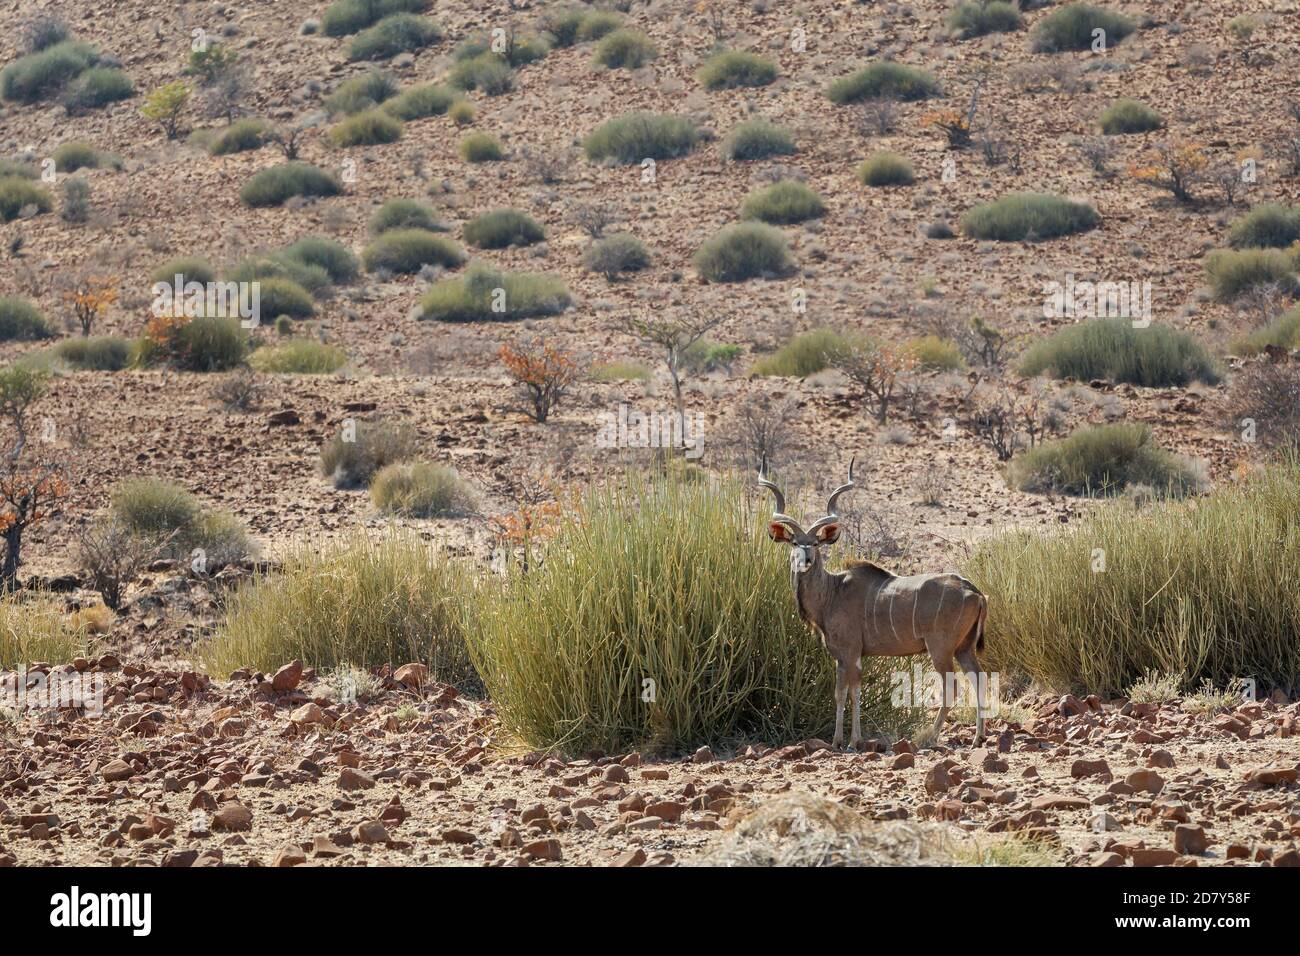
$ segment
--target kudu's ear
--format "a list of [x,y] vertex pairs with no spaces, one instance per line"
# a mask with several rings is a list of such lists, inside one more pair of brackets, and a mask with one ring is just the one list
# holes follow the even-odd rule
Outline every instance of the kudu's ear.
[[768,533],[772,540],[779,543],[790,543],[793,539],[792,533],[788,527],[780,522],[773,521],[768,524]]
[[817,539],[820,544],[833,544],[838,540],[840,533],[840,526],[836,523],[831,523],[823,526],[817,530]]

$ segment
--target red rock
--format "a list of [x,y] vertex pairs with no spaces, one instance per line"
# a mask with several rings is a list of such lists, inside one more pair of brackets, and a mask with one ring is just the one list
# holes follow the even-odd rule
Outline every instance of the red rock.
[[386,843],[390,842],[390,837],[386,827],[379,821],[368,821],[360,824],[353,829],[352,834],[354,840],[359,843],[367,844]]
[[286,693],[293,690],[299,685],[303,671],[303,664],[301,660],[295,660],[277,669],[272,680],[273,691],[280,693]]
[[681,818],[684,808],[678,801],[660,801],[648,805],[644,810],[647,815],[659,818],[669,822],[676,822]]
[[250,830],[254,814],[248,808],[237,802],[231,801],[221,805],[213,815],[212,822],[212,829],[232,832]]
[[1034,809],[1045,810],[1071,810],[1088,808],[1090,804],[1086,798],[1061,795],[1043,795],[1033,798],[1031,805]]
[[1073,778],[1078,779],[1086,777],[1111,773],[1108,762],[1104,759],[1091,760],[1083,759],[1076,759],[1071,766],[1071,774]]
[[1208,841],[1203,827],[1189,824],[1180,824],[1175,827],[1174,836],[1174,849],[1179,854],[1203,854],[1208,847]]
[[638,867],[644,864],[647,858],[645,851],[639,847],[625,852],[616,857],[611,865],[618,867]]
[[1297,781],[1298,773],[1296,768],[1282,768],[1270,766],[1248,772],[1246,776],[1246,782],[1260,786],[1273,786],[1285,783],[1293,783]]
[[526,855],[535,859],[557,862],[562,860],[562,853],[559,841],[554,839],[544,839],[531,842],[523,846],[522,850]]
[[470,832],[464,830],[452,828],[442,831],[441,838],[444,842],[461,845],[467,845],[477,842],[477,836]]
[[114,759],[100,769],[100,774],[106,782],[115,782],[128,779],[135,774],[134,768],[123,759]]
[[932,795],[945,793],[956,782],[949,771],[953,761],[945,760],[934,764],[926,775],[924,782],[925,791]]
[[272,867],[283,868],[292,867],[305,864],[307,860],[306,854],[297,845],[286,845],[279,850],[272,863]]
[[297,724],[308,725],[324,721],[324,713],[320,707],[314,703],[310,702],[301,706],[293,711],[290,716],[290,720]]
[[1173,849],[1155,848],[1134,849],[1130,855],[1134,866],[1147,867],[1173,865],[1178,855]]
[[1152,752],[1147,761],[1147,767],[1152,768],[1171,768],[1175,766],[1175,762],[1172,754],[1165,750],[1160,749]]
[[602,779],[608,783],[623,783],[630,782],[630,777],[626,769],[622,766],[618,764],[611,764],[606,768]]
[[1274,855],[1272,862],[1274,867],[1300,867],[1300,851],[1294,848],[1289,848]]
[[714,756],[710,748],[706,746],[702,746],[696,750],[692,757],[692,762],[696,764],[700,764],[713,762]]
[[1138,792],[1145,791],[1156,795],[1163,789],[1164,781],[1155,770],[1143,769],[1132,772],[1126,777],[1124,782]]
[[340,772],[338,783],[340,789],[351,791],[374,788],[375,784],[374,779],[351,767],[343,767]]
[[401,666],[393,673],[393,679],[397,682],[409,687],[416,688],[423,686],[427,679],[428,669],[425,665],[417,662],[413,662]]
[[915,767],[915,756],[909,752],[903,752],[895,755],[890,763],[890,768],[894,770],[909,769]]
[[1117,853],[1106,851],[1093,854],[1090,865],[1096,867],[1118,867],[1124,865],[1124,858]]

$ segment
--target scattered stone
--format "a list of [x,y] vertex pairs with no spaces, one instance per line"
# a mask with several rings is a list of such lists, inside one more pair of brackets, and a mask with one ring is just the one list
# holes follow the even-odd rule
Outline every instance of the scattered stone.
[[376,780],[354,768],[345,766],[341,769],[338,784],[340,789],[351,791],[374,788]]

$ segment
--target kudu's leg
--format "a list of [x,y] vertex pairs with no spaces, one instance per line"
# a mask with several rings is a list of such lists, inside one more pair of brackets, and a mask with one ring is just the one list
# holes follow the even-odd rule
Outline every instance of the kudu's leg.
[[940,732],[952,703],[952,693],[955,687],[955,670],[951,653],[944,654],[931,650],[931,657],[936,670],[942,681],[941,702],[939,711],[932,732],[933,742],[938,743]]
[[969,646],[955,654],[962,671],[970,682],[975,693],[976,709],[976,744],[984,739],[984,717],[988,702],[985,699],[988,683],[987,678],[973,646]]
[[842,663],[837,661],[836,668],[835,699],[836,718],[834,735],[832,743],[832,747],[839,748],[843,743],[843,729],[844,707],[847,690],[847,667]]
[[852,710],[852,719],[850,739],[849,743],[851,749],[856,749],[862,738],[860,719],[860,683],[861,667],[860,662],[852,662],[847,669],[848,689]]

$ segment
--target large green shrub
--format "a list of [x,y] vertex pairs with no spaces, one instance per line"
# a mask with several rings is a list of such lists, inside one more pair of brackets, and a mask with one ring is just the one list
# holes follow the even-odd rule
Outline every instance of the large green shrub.
[[90,45],[74,40],[65,40],[38,52],[19,57],[8,64],[0,74],[0,92],[6,100],[28,103],[36,101],[61,90],[98,61],[98,52]]
[[17,218],[24,209],[31,207],[38,213],[49,212],[52,208],[52,198],[48,191],[23,178],[11,177],[0,180],[0,222],[9,222]]
[[1237,219],[1232,225],[1228,234],[1229,245],[1235,248],[1286,248],[1300,240],[1300,207],[1290,207],[1275,203],[1266,203],[1254,207],[1245,215]]
[[249,366],[258,372],[285,374],[330,374],[345,366],[349,358],[342,348],[310,339],[302,338],[272,346],[265,346],[252,352],[248,360]]
[[127,367],[130,362],[133,344],[130,339],[118,336],[77,337],[65,339],[53,347],[53,353],[59,362],[73,369],[91,371],[119,371]]
[[340,37],[356,33],[372,25],[384,17],[397,13],[420,13],[428,8],[430,0],[338,0],[326,9],[322,18],[322,29],[327,36]]
[[391,143],[400,139],[403,132],[403,126],[401,122],[382,110],[372,109],[352,115],[335,126],[330,132],[331,140],[339,147],[364,146]]
[[751,369],[752,374],[758,376],[771,376],[806,377],[830,367],[838,356],[846,352],[851,344],[851,339],[843,333],[829,328],[818,328],[797,335],[771,355],[757,361]]
[[939,90],[937,82],[931,74],[923,70],[893,61],[880,61],[871,64],[863,69],[833,82],[828,88],[827,93],[832,102],[841,105],[859,102],[868,99],[879,98],[911,101],[924,99],[938,95]]
[[675,115],[637,112],[607,121],[590,134],[583,143],[588,160],[597,161],[608,159],[621,164],[639,163],[646,159],[656,160],[680,157],[692,152],[699,136],[689,119]]
[[267,128],[265,121],[254,117],[247,117],[235,121],[215,136],[208,146],[208,152],[212,155],[225,155],[257,149],[264,145]]
[[458,61],[448,74],[446,80],[449,85],[463,91],[480,91],[489,96],[497,96],[509,92],[513,86],[513,70],[507,60],[499,54],[489,52],[473,57]]
[[446,113],[457,100],[455,93],[443,85],[434,83],[427,83],[408,88],[384,103],[382,108],[386,112],[402,121],[411,121]]
[[584,267],[589,271],[600,273],[611,281],[624,272],[640,271],[650,266],[650,255],[646,247],[639,239],[628,233],[614,233],[592,242],[584,253],[583,260]]
[[707,89],[714,90],[739,87],[758,87],[768,85],[776,79],[778,72],[776,62],[747,51],[722,51],[707,59],[698,73],[699,80]]
[[467,135],[460,143],[459,151],[462,158],[467,162],[475,164],[501,161],[504,157],[504,152],[498,140],[486,133],[477,132]]
[[1111,135],[1142,133],[1157,130],[1164,126],[1163,117],[1156,111],[1142,102],[1129,98],[1119,98],[1099,116],[1099,124],[1104,134]]
[[1092,229],[1099,223],[1099,216],[1089,204],[1071,201],[1057,195],[1038,193],[1012,193],[1004,196],[995,201],[974,207],[962,219],[961,228],[964,233],[973,238],[1012,241],[1028,239],[1047,239]]
[[229,513],[205,509],[195,496],[177,484],[153,478],[136,478],[123,481],[110,493],[110,516],[131,534],[155,541],[167,541],[163,553],[172,558],[192,563],[197,558],[202,558],[202,570],[213,571],[222,565],[241,560],[251,552],[251,543],[243,526]]
[[0,296],[0,341],[10,341],[19,340],[30,341],[50,338],[57,334],[55,328],[30,301],[16,296]]
[[373,272],[382,269],[401,274],[415,274],[426,265],[436,265],[454,269],[465,261],[465,255],[458,245],[446,237],[434,234],[422,229],[395,229],[384,232],[373,240],[362,253],[362,261],[367,272]]
[[309,292],[291,278],[282,276],[258,279],[260,315],[271,317],[287,315],[293,318],[304,318],[312,316],[315,312],[315,304]]
[[78,75],[76,79],[70,84],[62,102],[69,113],[85,109],[95,109],[131,97],[134,93],[133,83],[128,75],[120,69],[104,67],[91,67]]
[[369,225],[370,232],[375,235],[397,229],[420,229],[428,231],[445,231],[445,226],[438,220],[433,208],[416,200],[397,198],[385,201],[371,218]]
[[656,57],[658,53],[653,43],[644,33],[633,29],[621,28],[604,36],[597,45],[594,60],[596,64],[613,69],[637,69]]
[[418,51],[441,38],[443,32],[432,20],[409,13],[399,13],[385,17],[356,36],[349,46],[349,59],[356,61],[389,59],[402,53]]
[[321,269],[325,271],[332,282],[345,283],[353,281],[359,275],[359,267],[357,259],[349,249],[338,241],[316,236],[305,236],[286,247],[278,254],[282,259]]
[[825,212],[825,203],[816,192],[801,182],[790,180],[783,180],[764,189],[753,192],[746,199],[742,207],[741,214],[743,219],[755,219],[772,224],[791,224],[821,217]]
[[570,306],[570,297],[562,279],[551,275],[527,273],[502,273],[480,263],[473,263],[462,278],[440,280],[429,288],[421,299],[421,318],[442,321],[503,321],[561,313]]
[[349,116],[369,110],[387,102],[398,94],[398,84],[391,75],[381,70],[371,69],[364,74],[350,78],[341,83],[331,95],[324,100],[324,106],[331,116],[342,114]]
[[226,371],[243,363],[248,351],[247,334],[239,319],[224,317],[198,317],[187,322],[177,331],[174,342],[174,359],[178,367],[184,370],[200,372]]
[[1141,424],[1117,423],[1080,429],[1065,438],[1042,443],[1015,457],[1007,467],[1007,483],[1026,492],[1102,496],[1113,495],[1133,486],[1149,488],[1154,494],[1178,497],[1201,490],[1202,478],[1191,465],[1158,446],[1148,426]]
[[240,197],[245,204],[254,207],[279,206],[293,196],[332,196],[341,193],[341,186],[334,177],[320,168],[304,162],[293,161],[261,170],[250,179],[241,190]]
[[990,597],[984,663],[1006,680],[1020,675],[1058,692],[1097,693],[1104,698],[1118,695],[1148,670],[1176,675],[1192,690],[1205,678],[1221,686],[1248,676],[1257,682],[1256,693],[1263,698],[1273,686],[1294,687],[1300,680],[1300,591],[1286,572],[1300,561],[1300,465],[1291,460],[1240,482],[1221,487],[1190,508],[1174,502],[1136,512],[1126,503],[1104,508],[1062,534],[1048,536],[1032,530],[998,536],[981,545],[964,571]]
[[739,161],[755,160],[781,155],[792,155],[797,151],[792,133],[786,128],[762,119],[739,122],[722,144],[723,155],[730,160]]
[[857,172],[858,179],[865,185],[876,187],[884,187],[908,185],[914,183],[915,177],[912,165],[906,158],[895,153],[882,151],[873,154],[861,164]]
[[545,230],[531,216],[519,210],[511,209],[497,209],[484,214],[466,223],[463,232],[465,242],[480,249],[496,249],[514,246],[525,246],[545,240]]
[[1292,250],[1246,248],[1238,250],[1222,249],[1212,251],[1206,258],[1207,278],[1218,301],[1232,301],[1260,287],[1276,286],[1290,295],[1300,291],[1300,251]]
[[353,422],[351,433],[342,433],[331,438],[321,447],[321,471],[338,488],[345,489],[365,487],[379,470],[390,464],[408,460],[418,452],[419,435],[406,424],[376,420]]
[[216,271],[207,260],[196,256],[182,256],[167,261],[153,270],[150,277],[153,282],[160,283],[174,284],[179,274],[182,286],[191,282],[205,284],[216,280]]
[[761,276],[780,276],[788,274],[794,269],[785,238],[779,229],[762,223],[746,222],[725,227],[705,242],[691,260],[702,277],[713,282],[737,282]]
[[1023,28],[1023,19],[1015,4],[1001,0],[975,0],[960,3],[948,14],[947,22],[948,28],[962,38],[967,39],[994,33],[1013,32]]
[[473,507],[474,500],[471,490],[452,468],[423,462],[389,464],[376,474],[370,483],[370,492],[373,503],[383,513],[415,518],[428,518],[465,511]]
[[1100,379],[1149,387],[1181,387],[1196,381],[1214,384],[1221,378],[1221,371],[1208,351],[1190,333],[1157,323],[1136,329],[1129,318],[1099,318],[1084,321],[1063,328],[1028,349],[1019,366],[1020,375],[1034,376],[1046,373],[1058,378],[1071,378],[1082,381]]
[[1094,41],[1094,31],[1102,30],[1106,48],[1116,45],[1135,30],[1135,24],[1127,18],[1100,7],[1084,3],[1074,3],[1054,10],[1037,23],[1032,32],[1032,49],[1036,52],[1054,52],[1091,49]]

